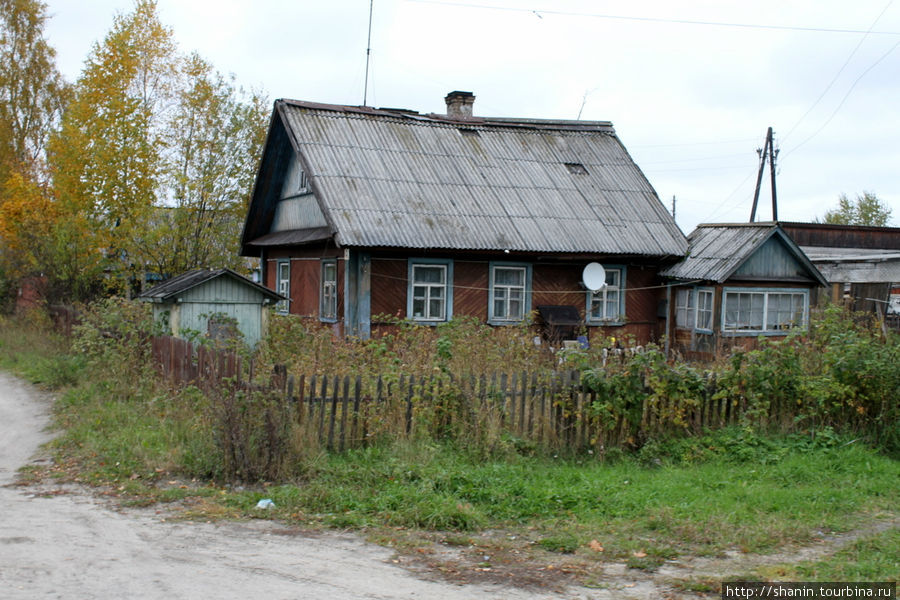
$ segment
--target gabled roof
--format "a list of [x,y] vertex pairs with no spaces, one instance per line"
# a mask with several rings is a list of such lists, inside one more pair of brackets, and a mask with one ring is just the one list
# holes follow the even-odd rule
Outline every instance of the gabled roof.
[[156,302],[166,302],[191,289],[219,277],[228,277],[240,283],[257,290],[272,301],[279,301],[284,299],[281,295],[267,288],[248,279],[228,268],[223,268],[214,270],[201,269],[189,271],[157,285],[137,297],[142,300]]
[[685,237],[658,198],[650,183],[628,154],[608,122],[468,118],[456,121],[444,115],[425,115],[403,110],[318,104],[280,99],[276,105],[243,234],[242,250],[245,255],[259,255],[254,245],[268,245],[273,239],[259,240],[270,233],[282,179],[289,161],[299,159],[335,243],[342,247],[397,247],[422,249],[495,250],[682,257],[688,248]]
[[828,283],[795,242],[774,222],[758,223],[719,224],[701,224],[688,236],[689,252],[686,259],[660,272],[662,276],[683,280],[724,282],[733,276],[746,263],[771,239],[775,238],[782,242],[786,250],[796,262],[800,264],[810,278],[823,286]]

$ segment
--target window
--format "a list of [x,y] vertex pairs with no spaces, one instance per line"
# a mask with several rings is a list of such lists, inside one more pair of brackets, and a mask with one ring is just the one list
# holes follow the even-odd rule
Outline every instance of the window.
[[277,292],[287,299],[278,302],[276,309],[280,312],[288,312],[289,308],[290,288],[290,264],[289,260],[279,260],[276,264],[276,284]]
[[697,329],[712,331],[714,291],[711,289],[701,289],[697,289],[697,303],[696,326]]
[[530,310],[531,266],[526,264],[504,263],[491,263],[490,267],[489,288],[489,322],[493,324],[507,324],[521,322]]
[[694,321],[696,314],[694,303],[694,290],[689,288],[678,288],[676,292],[675,317],[677,327],[688,328],[693,328],[695,323]]
[[593,323],[607,324],[624,322],[624,301],[623,286],[625,271],[624,267],[613,267],[605,266],[605,286],[600,290],[588,293],[588,322]]
[[321,320],[330,321],[335,321],[337,318],[337,262],[333,259],[329,259],[321,262],[320,312],[319,316]]
[[682,328],[712,331],[713,307],[714,291],[709,288],[681,288],[676,290],[675,307],[675,314],[676,326]]
[[723,300],[723,331],[730,332],[782,333],[792,329],[805,327],[807,323],[808,290],[763,290],[752,288],[725,288]]
[[446,260],[409,260],[408,276],[409,286],[407,294],[407,313],[409,318],[415,321],[430,323],[446,322],[452,316],[452,261]]

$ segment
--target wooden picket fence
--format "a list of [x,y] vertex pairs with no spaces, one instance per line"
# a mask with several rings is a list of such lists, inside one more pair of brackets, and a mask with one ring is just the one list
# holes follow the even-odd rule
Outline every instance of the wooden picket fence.
[[253,384],[253,362],[245,366],[236,354],[166,336],[153,339],[153,355],[163,375],[178,384],[193,384],[208,391],[224,386],[277,399],[304,432],[310,442],[337,451],[368,445],[377,439],[411,437],[423,432],[436,437],[453,437],[483,441],[503,439],[516,443],[539,447],[604,450],[612,447],[634,444],[653,436],[677,433],[695,433],[740,422],[746,406],[715,397],[716,383],[712,378],[701,397],[685,401],[654,400],[648,393],[639,406],[624,407],[614,417],[602,418],[597,411],[598,393],[585,386],[578,371],[549,373],[500,373],[487,377],[438,375],[430,376],[295,376],[279,365],[268,377],[268,385]]

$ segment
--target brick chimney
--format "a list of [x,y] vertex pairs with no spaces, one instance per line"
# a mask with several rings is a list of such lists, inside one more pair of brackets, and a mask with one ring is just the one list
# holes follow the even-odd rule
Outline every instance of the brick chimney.
[[473,115],[473,106],[475,98],[473,92],[459,91],[452,91],[445,98],[447,109],[447,116],[452,119],[459,120],[464,120],[471,119]]

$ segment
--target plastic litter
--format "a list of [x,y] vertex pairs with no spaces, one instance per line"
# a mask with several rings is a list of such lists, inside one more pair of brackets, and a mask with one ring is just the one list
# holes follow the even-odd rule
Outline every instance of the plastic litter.
[[275,503],[270,499],[262,499],[256,504],[256,508],[261,509],[269,509],[275,507]]

